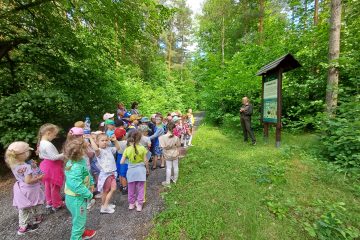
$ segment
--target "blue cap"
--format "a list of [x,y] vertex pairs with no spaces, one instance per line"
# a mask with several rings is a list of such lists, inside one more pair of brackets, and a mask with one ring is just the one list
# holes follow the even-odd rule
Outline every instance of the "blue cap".
[[130,112],[126,112],[123,117],[124,118],[128,118],[132,115],[131,114]]

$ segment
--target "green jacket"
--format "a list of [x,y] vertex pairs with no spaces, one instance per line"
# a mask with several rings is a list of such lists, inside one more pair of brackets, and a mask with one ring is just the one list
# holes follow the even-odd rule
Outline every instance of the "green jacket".
[[77,196],[82,197],[86,199],[92,198],[93,195],[89,189],[90,186],[94,184],[93,179],[88,171],[85,159],[82,159],[78,161],[74,161],[70,160],[66,163],[65,172],[66,181],[65,182],[65,194],[72,196]]

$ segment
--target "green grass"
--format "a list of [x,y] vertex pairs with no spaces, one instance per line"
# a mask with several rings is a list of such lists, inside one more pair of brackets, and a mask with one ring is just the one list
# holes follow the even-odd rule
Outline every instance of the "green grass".
[[156,217],[154,230],[150,234],[149,239],[290,239],[312,239],[311,235],[317,234],[318,238],[330,233],[334,240],[339,238],[333,231],[340,234],[344,233],[348,238],[352,234],[356,234],[356,229],[350,227],[360,228],[360,201],[357,195],[359,191],[353,188],[354,184],[340,174],[336,174],[326,163],[321,162],[306,152],[316,145],[316,138],[312,135],[299,135],[283,134],[283,146],[279,149],[275,148],[272,139],[266,144],[258,137],[258,146],[250,146],[242,142],[242,134],[226,129],[222,129],[205,124],[200,127],[195,136],[194,145],[180,164],[180,174],[178,183],[162,193],[166,201],[166,209]]

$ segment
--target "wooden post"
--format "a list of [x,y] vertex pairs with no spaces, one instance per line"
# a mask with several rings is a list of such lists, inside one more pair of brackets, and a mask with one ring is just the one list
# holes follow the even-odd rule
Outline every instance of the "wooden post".
[[262,98],[261,107],[262,105],[261,112],[261,120],[260,120],[262,123],[264,127],[263,138],[264,138],[264,142],[268,143],[269,129],[269,123],[267,123],[263,121],[264,111],[264,85],[265,77],[266,76],[262,75],[262,96],[261,100]]
[[276,134],[276,146],[277,148],[280,147],[281,139],[281,127],[282,106],[282,93],[281,95],[282,89],[282,75],[283,71],[281,67],[278,72],[278,77],[277,99],[277,115]]

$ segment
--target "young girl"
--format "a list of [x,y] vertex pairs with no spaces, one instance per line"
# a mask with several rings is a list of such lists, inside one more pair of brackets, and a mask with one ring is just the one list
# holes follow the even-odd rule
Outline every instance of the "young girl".
[[60,190],[63,185],[64,181],[63,160],[63,154],[59,154],[58,150],[56,148],[51,142],[57,135],[59,131],[59,127],[53,124],[48,123],[41,126],[38,136],[38,146],[39,156],[42,161],[40,164],[40,168],[44,174],[43,182],[45,186],[46,208],[52,208],[54,212],[65,206],[60,193]]
[[[31,165],[24,162],[30,157],[30,150],[32,150],[26,142],[22,142],[14,142],[8,146],[5,156],[5,160],[7,164],[11,169],[17,181],[15,183],[13,189],[14,196],[13,199],[13,205],[19,210],[19,223],[18,236],[29,232],[34,231],[38,228],[38,224],[42,221],[41,208],[45,201],[44,193],[41,184],[41,180],[44,175],[37,173],[33,169]],[[30,220],[32,216],[35,218],[31,225]]]
[[65,169],[66,182],[65,183],[65,197],[66,205],[72,216],[72,226],[71,239],[89,239],[96,235],[96,231],[92,230],[85,230],[86,219],[87,211],[86,212],[87,204],[87,200],[92,199],[93,195],[89,189],[91,182],[90,174],[84,157],[86,149],[84,138],[77,138],[72,140],[67,141],[64,150],[65,157],[67,161]]
[[111,214],[115,212],[115,205],[110,203],[111,198],[117,187],[115,178],[116,172],[116,164],[114,156],[115,153],[120,150],[120,146],[114,134],[110,139],[115,146],[116,147],[109,147],[109,138],[103,133],[98,135],[97,134],[96,143],[93,138],[94,137],[89,136],[91,143],[92,147],[95,151],[95,155],[100,169],[100,172],[98,180],[98,191],[102,193],[102,205],[100,211],[102,213]]
[[[178,149],[180,146],[180,140],[178,137],[174,136],[173,131],[176,125],[172,122],[170,122],[167,127],[168,127],[168,133],[164,135],[159,138],[160,145],[163,150],[164,159],[166,160],[166,181],[162,183],[165,187],[170,185],[170,180],[171,178],[175,184],[177,182],[179,170],[178,165],[178,161],[179,153]],[[172,179],[171,176],[172,169],[173,167],[174,175]]]
[[146,154],[147,150],[139,144],[141,139],[142,134],[138,131],[134,130],[128,139],[128,146],[125,150],[121,159],[121,163],[125,163],[126,158],[128,158],[129,162],[127,174],[128,188],[128,193],[129,209],[132,210],[136,207],[137,211],[142,211],[142,209],[144,198],[144,187],[146,179],[146,171],[147,161]]
[[165,163],[163,158],[162,157],[162,151],[160,147],[159,146],[159,142],[158,138],[164,134],[164,129],[162,125],[162,119],[161,115],[156,115],[155,120],[156,125],[155,129],[155,133],[151,136],[150,135],[150,140],[155,140],[153,141],[154,153],[154,158],[152,170],[153,168],[153,170],[157,168],[157,161],[160,157],[161,160],[161,163],[160,168],[164,168],[165,167]]
[[[64,145],[64,150],[68,142],[75,140],[75,139],[82,140],[84,136],[84,132],[83,128],[79,127],[74,127],[69,130],[66,141]],[[90,145],[89,141],[85,141],[83,142],[85,150],[84,152],[83,159],[85,159],[86,165],[88,170],[91,171],[91,160],[94,156],[95,154]],[[92,175],[90,173],[90,180],[91,184],[89,187],[91,192],[94,192],[94,179]],[[95,203],[95,199],[89,199],[88,202],[87,209],[90,209]]]

